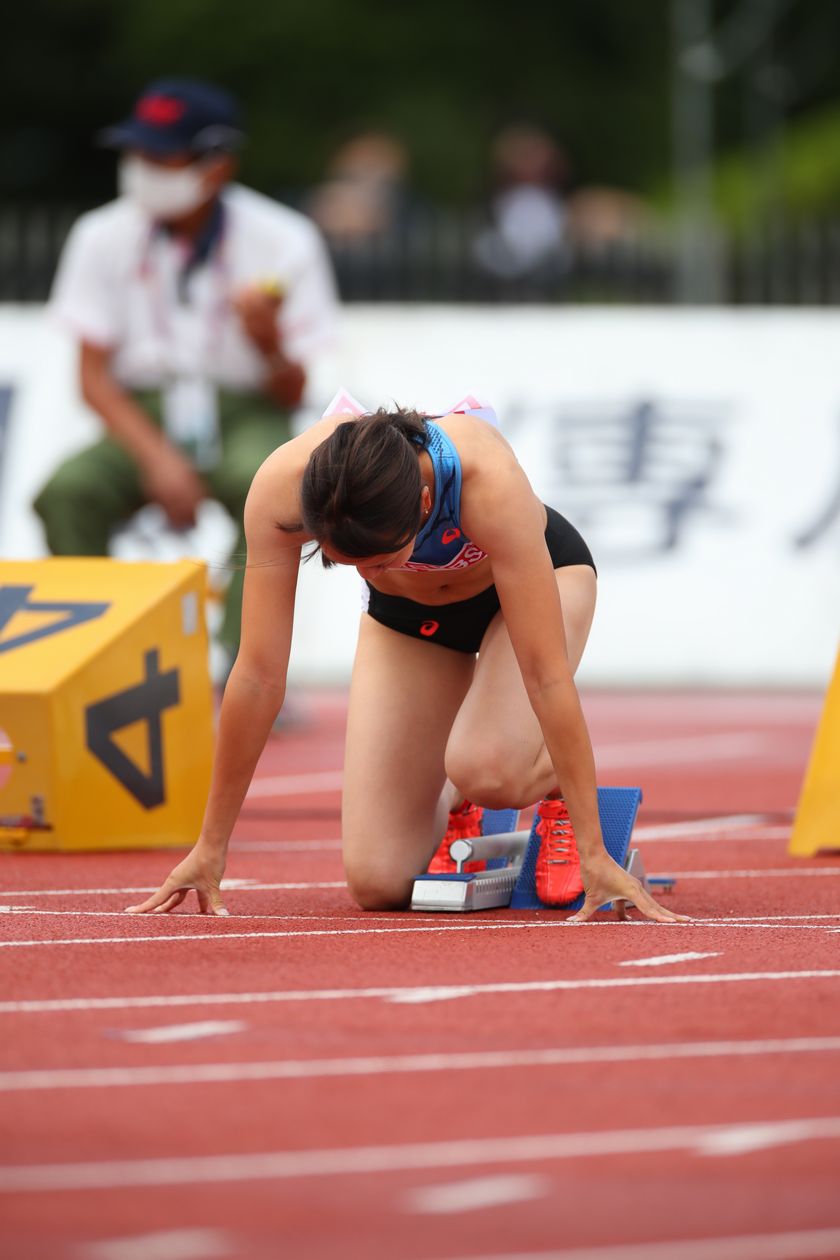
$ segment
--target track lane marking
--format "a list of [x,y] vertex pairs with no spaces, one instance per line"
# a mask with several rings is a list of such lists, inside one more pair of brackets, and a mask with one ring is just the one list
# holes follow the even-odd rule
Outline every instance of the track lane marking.
[[659,955],[629,960],[622,960],[618,965],[626,967],[631,966],[641,967],[646,966],[657,966],[677,964],[682,962],[703,960],[709,958],[721,956],[720,952],[705,953],[697,952],[686,952],[677,954]]
[[693,838],[699,834],[704,835],[711,831],[726,831],[767,826],[771,826],[767,814],[743,814],[716,815],[677,822],[653,824],[637,824],[633,831],[634,838],[649,840],[670,839],[685,836]]
[[840,1229],[829,1228],[776,1233],[632,1243],[512,1254],[484,1253],[473,1260],[821,1260],[835,1260],[840,1251]]
[[[667,875],[676,879],[693,879],[697,880],[710,879],[747,878],[795,878],[811,876],[828,877],[840,877],[840,864],[833,867],[785,868],[771,868],[704,870],[670,870]],[[658,873],[660,876],[666,872]]]
[[[834,867],[725,869],[715,870],[684,870],[672,868],[667,871],[651,871],[650,878],[701,879],[801,877],[805,876],[840,877],[840,864]],[[281,882],[275,883],[252,880],[222,881],[222,891],[250,892],[274,891],[347,890],[347,880]],[[19,890],[1,890],[0,897],[113,896],[125,896],[156,892],[159,885],[141,887]],[[0,902],[0,914],[8,909],[33,911],[35,907],[8,907]],[[60,911],[67,914],[73,911]]]
[[549,1178],[532,1174],[500,1174],[493,1176],[457,1181],[438,1185],[417,1187],[403,1196],[400,1206],[405,1213],[432,1215],[449,1215],[492,1208],[544,1198],[554,1192],[555,1186]]
[[[79,946],[178,942],[247,940],[316,937],[530,930],[590,931],[609,927],[633,930],[649,929],[678,931],[707,927],[737,929],[826,931],[825,924],[812,922],[797,924],[788,921],[796,916],[757,916],[756,920],[748,918],[714,919],[694,919],[687,922],[662,924],[638,919],[589,921],[581,924],[571,923],[567,918],[556,918],[551,921],[506,919],[488,923],[451,922],[430,924],[425,921],[404,926],[345,928],[288,929],[273,931],[232,932],[221,927],[217,932],[193,933],[170,932],[160,935],[29,939],[25,940],[0,940],[0,948],[32,948],[48,946]],[[213,921],[213,916],[177,915],[170,917],[160,915],[134,916],[124,915],[128,919],[158,924],[164,921],[171,925],[181,919],[203,918]],[[220,922],[227,924],[239,918],[264,917],[227,915]],[[807,919],[838,919],[840,915],[801,916]],[[33,911],[33,916],[59,914],[66,912]],[[288,916],[263,916],[282,919]],[[109,917],[117,912],[103,912]]]
[[254,777],[246,794],[246,800],[266,797],[292,795],[303,795],[341,790],[343,786],[343,769]]
[[567,979],[442,986],[390,986],[342,989],[253,991],[240,993],[153,995],[137,997],[113,997],[38,999],[24,999],[0,1002],[0,1014],[29,1014],[33,1013],[178,1007],[183,1006],[254,1004],[258,1003],[360,1000],[385,1000],[410,1003],[473,996],[522,993],[544,993],[683,985],[742,983],[777,983],[810,979],[823,980],[840,979],[840,969],[728,973],[703,973]]
[[217,1229],[199,1228],[169,1230],[130,1236],[92,1241],[74,1248],[74,1254],[84,1260],[225,1260],[236,1253],[235,1240],[229,1233]]
[[622,1064],[717,1059],[747,1059],[766,1056],[840,1053],[840,1036],[713,1041],[709,1042],[586,1046],[419,1054],[341,1058],[112,1067],[45,1069],[0,1072],[0,1092],[9,1093],[63,1089],[100,1089],[198,1085],[329,1078],[355,1078],[387,1074],[402,1075],[586,1065],[594,1063]]
[[[655,765],[723,761],[740,758],[756,757],[780,751],[786,754],[785,763],[789,758],[785,740],[781,733],[768,734],[754,731],[712,732],[673,736],[669,738],[632,739],[624,743],[603,743],[598,746],[598,765],[603,768]],[[257,776],[251,783],[245,800],[276,796],[300,795],[342,790],[344,778],[343,768],[330,770]]]
[[[751,1124],[685,1126],[517,1136],[313,1150],[305,1149],[195,1156],[46,1164],[0,1166],[0,1194],[69,1191],[102,1191],[108,1189],[303,1179],[324,1176],[358,1176],[434,1168],[474,1167],[554,1160],[680,1152],[690,1155],[707,1153],[711,1144],[729,1139],[735,1147],[737,1132],[756,1127]],[[777,1144],[840,1140],[840,1115],[766,1122],[773,1127]]]
[[[73,896],[94,896],[117,895],[121,896],[156,892],[160,884],[151,886],[133,887],[49,889],[31,890],[0,890],[0,897]],[[346,880],[301,882],[303,881],[273,883],[247,879],[222,880],[221,891],[272,891],[326,889],[345,889],[347,885]]]
[[114,1034],[118,1039],[137,1044],[163,1044],[204,1039],[210,1037],[232,1034],[246,1030],[248,1025],[241,1021],[216,1021],[194,1022],[183,1024],[151,1027],[147,1029],[119,1030]]

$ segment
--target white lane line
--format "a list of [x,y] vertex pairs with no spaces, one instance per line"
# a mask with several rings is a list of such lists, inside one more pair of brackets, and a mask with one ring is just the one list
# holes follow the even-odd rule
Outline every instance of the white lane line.
[[704,870],[674,870],[667,873],[669,877],[677,879],[689,879],[702,880],[706,879],[723,880],[731,878],[754,878],[758,879],[769,878],[830,877],[840,877],[840,863],[835,867],[772,868]]
[[241,1021],[224,1021],[216,1020],[130,1030],[120,1030],[115,1034],[118,1038],[132,1043],[147,1044],[159,1044],[197,1040],[216,1036],[232,1034],[246,1030],[248,1025]]
[[700,844],[706,847],[716,843],[734,844],[751,843],[766,843],[789,840],[791,833],[791,825],[768,826],[723,830],[713,835],[706,835],[699,831],[695,834],[678,834],[670,835],[666,833],[651,836],[645,835],[646,828],[640,827],[633,830],[633,841],[644,841],[646,846],[653,843],[684,844]]
[[[339,922],[343,924],[355,922],[393,922],[393,916],[360,913],[355,915],[342,913],[342,907],[328,913],[302,912],[281,914],[228,912],[224,917],[227,922],[236,921],[268,920],[278,922]],[[116,918],[124,920],[128,917],[125,909],[110,910],[47,909],[39,907],[11,907],[0,909],[12,914],[28,915],[35,918],[41,917],[98,918]],[[202,914],[198,909],[183,908],[167,916],[158,913],[132,917],[145,922],[153,918],[155,922],[178,922],[195,920],[205,923],[215,916]],[[428,912],[419,922],[427,922],[435,916]],[[153,937],[148,939],[169,939]]]
[[[678,879],[712,879],[765,877],[840,876],[840,864],[828,867],[801,867],[704,870],[688,870],[672,869],[666,872],[651,872],[651,877],[666,876]],[[346,880],[266,882],[241,879],[221,882],[222,891],[260,892],[264,891],[341,890],[347,887]],[[0,890],[0,897],[115,896],[127,896],[156,892],[159,885],[136,887]],[[34,910],[31,906],[6,906],[0,902],[0,913],[9,911]]]
[[658,966],[676,964],[689,961],[694,961],[721,956],[720,952],[707,953],[691,952],[684,953],[652,956],[638,959],[620,961],[619,966]]
[[196,1085],[369,1076],[534,1069],[602,1063],[623,1064],[725,1058],[738,1060],[766,1056],[840,1053],[840,1036],[707,1042],[566,1047],[416,1054],[412,1055],[324,1059],[286,1060],[64,1069],[29,1069],[21,1071],[0,1072],[0,1092],[13,1093],[38,1090],[131,1088]]
[[342,841],[337,838],[328,839],[279,841],[262,841],[233,839],[231,846],[231,852],[235,855],[249,852],[275,854],[283,853],[285,855],[295,853],[309,854],[324,850],[342,850]]
[[[714,1140],[737,1142],[737,1132],[753,1125],[729,1124],[516,1136],[377,1146],[214,1155],[0,1167],[0,1195],[26,1192],[87,1191],[133,1187],[244,1182],[330,1176],[350,1176],[432,1168],[481,1167],[490,1165],[679,1151],[690,1155],[703,1153]],[[840,1116],[785,1120],[772,1123],[777,1143],[840,1140]]]
[[571,981],[536,981],[510,985],[432,986],[402,990],[384,999],[396,1004],[419,1004],[436,1001],[444,1001],[474,996],[490,992],[550,992],[566,990],[571,984],[575,989],[604,988],[659,984],[706,984],[756,981],[760,976],[772,982],[792,979],[794,974],[799,978],[840,978],[840,971],[805,972],[801,971],[794,973],[789,972],[739,973],[710,973],[626,979],[598,979]]
[[235,1254],[235,1239],[230,1234],[214,1229],[199,1228],[195,1229],[181,1229],[93,1241],[80,1245],[75,1254],[82,1260],[223,1260]]
[[[136,887],[45,889],[20,891],[4,890],[0,891],[0,897],[73,896],[124,896],[156,892],[159,885]],[[293,882],[270,883],[247,879],[224,879],[221,884],[222,891],[273,891],[347,888],[346,881],[342,880],[333,881]],[[6,908],[0,904],[0,911]]]
[[301,795],[316,792],[340,791],[343,785],[343,770],[324,771],[270,776],[255,778],[252,782],[247,793],[246,799],[292,795]]
[[759,732],[712,732],[714,733],[636,740],[623,744],[599,745],[596,750],[596,761],[599,768],[629,767],[706,762],[727,762],[733,759],[764,757],[779,750],[787,752],[782,746],[783,738],[777,735],[769,737]]
[[817,970],[765,971],[737,973],[702,973],[682,975],[655,975],[490,983],[469,985],[380,987],[309,990],[301,989],[204,994],[155,995],[132,997],[102,997],[16,1000],[0,1002],[0,1014],[20,1014],[216,1005],[245,1005],[258,1003],[363,1000],[384,1000],[409,1003],[498,994],[568,992],[680,985],[743,983],[776,983],[840,979],[840,969]]
[[751,828],[767,824],[767,816],[762,814],[735,814],[733,815],[713,816],[661,824],[640,825],[634,828],[634,838],[647,840],[672,839],[683,836],[694,837],[722,831],[727,832],[744,828]]
[[[759,868],[739,870],[688,870],[672,869],[666,872],[650,872],[650,879],[665,878],[676,880],[718,880],[730,878],[759,878],[840,877],[840,864],[836,867],[804,868]],[[222,884],[222,891],[242,891],[249,892],[276,891],[347,890],[346,880],[327,881],[268,883],[236,881],[231,885]],[[1,891],[0,896],[124,896],[148,894],[157,891],[157,886],[101,889],[29,890],[25,892]],[[58,910],[44,910],[35,906],[8,905],[0,903],[0,913],[19,913],[105,917],[122,916],[125,911],[86,911],[69,908]],[[263,918],[280,919],[319,918],[317,914],[300,913],[283,915],[249,914],[230,913],[231,918]],[[753,916],[757,920],[767,917],[780,918],[812,917],[813,916]],[[371,922],[371,915],[351,917]],[[696,924],[709,920],[695,920]],[[734,917],[724,921],[735,922]],[[348,920],[344,914],[341,921]]]
[[822,1260],[835,1260],[840,1252],[840,1229],[831,1228],[769,1234],[687,1239],[624,1244],[511,1254],[488,1253],[474,1257],[474,1260]]
[[807,1139],[804,1131],[807,1126],[807,1121],[800,1122],[800,1126],[785,1121],[765,1123],[761,1122],[744,1124],[734,1127],[729,1131],[710,1134],[698,1143],[697,1154],[708,1157],[726,1157],[747,1154],[782,1145],[786,1145]]
[[[392,926],[377,928],[332,928],[328,929],[236,932],[224,930],[204,933],[180,933],[175,930],[161,935],[145,935],[132,937],[114,936],[110,937],[14,940],[0,940],[0,948],[32,948],[46,946],[80,946],[179,942],[249,940],[310,937],[500,931],[553,929],[558,930],[594,930],[607,927],[635,930],[694,928],[820,931],[826,931],[825,924],[809,922],[813,919],[837,919],[840,915],[804,916],[809,923],[791,923],[796,916],[761,916],[725,919],[695,919],[683,924],[659,924],[638,919],[622,921],[604,919],[575,925],[565,918],[516,920],[510,919],[482,923],[454,922],[428,924],[428,917],[410,926]],[[145,922],[174,924],[180,919],[198,918],[213,921],[213,916],[184,915],[168,916],[131,916],[120,913],[118,917]],[[294,916],[229,916],[214,921],[226,924],[238,918],[282,918]],[[33,911],[34,915],[63,914],[67,912]],[[117,912],[104,912],[107,918]],[[368,916],[363,916],[366,923],[371,921]],[[785,922],[770,922],[780,918]],[[317,916],[305,915],[307,920]]]
[[531,1174],[502,1174],[498,1175],[446,1183],[442,1185],[418,1187],[404,1196],[401,1206],[407,1213],[445,1215],[486,1209],[547,1197],[554,1189],[552,1181],[547,1178]]
[[773,923],[780,921],[796,921],[805,920],[809,925],[814,921],[836,920],[840,917],[840,913],[818,913],[814,914],[793,914],[771,915],[741,916],[727,916],[723,918],[705,918],[701,920],[694,920],[692,924],[712,925],[716,927],[731,924],[738,926],[743,925]]
[[[755,732],[713,732],[713,733],[629,741],[625,743],[599,745],[596,756],[599,768],[672,764],[720,761],[760,756],[769,750],[776,751],[780,745],[779,736],[771,737]],[[251,783],[246,799],[307,794],[314,792],[341,791],[343,784],[343,769],[256,777]]]

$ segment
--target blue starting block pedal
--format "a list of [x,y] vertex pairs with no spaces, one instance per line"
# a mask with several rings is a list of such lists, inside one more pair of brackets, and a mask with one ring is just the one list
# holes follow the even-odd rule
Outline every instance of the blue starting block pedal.
[[[540,842],[534,831],[516,831],[518,810],[490,811],[484,812],[482,837],[454,842],[449,851],[458,868],[452,874],[422,874],[414,882],[411,908],[420,911],[465,911],[510,906],[515,909],[538,910],[549,908],[576,910],[583,904],[583,896],[562,907],[547,907],[536,895],[536,863]],[[631,834],[642,797],[640,788],[598,788],[599,813],[605,845],[611,856],[644,884],[648,885],[639,851],[630,847]],[[486,859],[487,870],[468,873],[462,869],[469,860]],[[657,884],[671,886],[673,881],[657,880]]]
[[[645,878],[638,850],[630,850],[630,841],[642,795],[641,789],[625,787],[598,787],[599,814],[605,847],[614,860],[644,882]],[[547,907],[538,897],[536,890],[536,863],[540,845],[540,840],[533,829],[510,903],[511,908],[537,910]],[[562,906],[563,910],[577,910],[583,905],[584,897],[580,897]],[[610,903],[602,908],[611,909]]]

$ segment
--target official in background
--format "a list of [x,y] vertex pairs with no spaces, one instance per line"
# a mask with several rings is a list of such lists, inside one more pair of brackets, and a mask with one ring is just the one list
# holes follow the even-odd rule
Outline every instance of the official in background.
[[[215,85],[188,79],[171,79],[151,84],[140,96],[129,119],[103,133],[102,142],[119,150],[119,198],[77,220],[63,249],[51,300],[53,311],[78,340],[80,385],[84,401],[100,416],[107,432],[99,442],[62,463],[35,501],[51,552],[64,555],[105,555],[113,529],[149,501],[160,505],[173,528],[190,528],[202,500],[212,498],[224,505],[240,530],[234,553],[244,559],[243,507],[253,476],[266,456],[290,437],[290,413],[301,403],[312,361],[334,341],[338,302],[330,262],[317,228],[304,216],[234,182],[237,150],[244,139],[238,105],[228,93]],[[233,658],[238,648],[243,578],[241,565],[233,564],[218,638]]]

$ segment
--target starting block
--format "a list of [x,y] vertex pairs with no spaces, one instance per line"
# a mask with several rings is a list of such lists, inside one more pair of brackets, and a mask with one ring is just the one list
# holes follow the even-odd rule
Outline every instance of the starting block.
[[[457,871],[453,874],[422,874],[414,881],[411,909],[426,911],[466,911],[508,906],[520,872],[529,835],[529,831],[515,831],[519,815],[519,810],[485,810],[482,819],[482,837],[455,840],[450,848],[450,855],[456,863]],[[487,869],[475,873],[462,870],[467,861],[487,860]]]
[[[466,911],[510,906],[515,909],[537,910],[555,908],[571,911],[582,907],[583,897],[560,907],[549,907],[538,898],[536,891],[536,864],[540,841],[534,830],[515,831],[519,811],[485,811],[483,822],[484,833],[480,838],[454,841],[449,851],[458,868],[453,874],[422,874],[415,880],[410,908],[420,911]],[[605,846],[612,857],[648,889],[649,885],[639,850],[630,847],[631,835],[642,796],[640,788],[598,788],[599,813]],[[463,870],[464,863],[477,859],[488,859],[488,869],[469,873]],[[662,887],[672,887],[673,881],[656,881]],[[498,827],[506,828],[497,832],[490,830]]]
[[213,716],[204,607],[206,566],[190,561],[171,563],[131,563],[101,558],[53,558],[42,561],[0,561],[0,850],[105,850],[189,845],[199,832],[212,762]]

